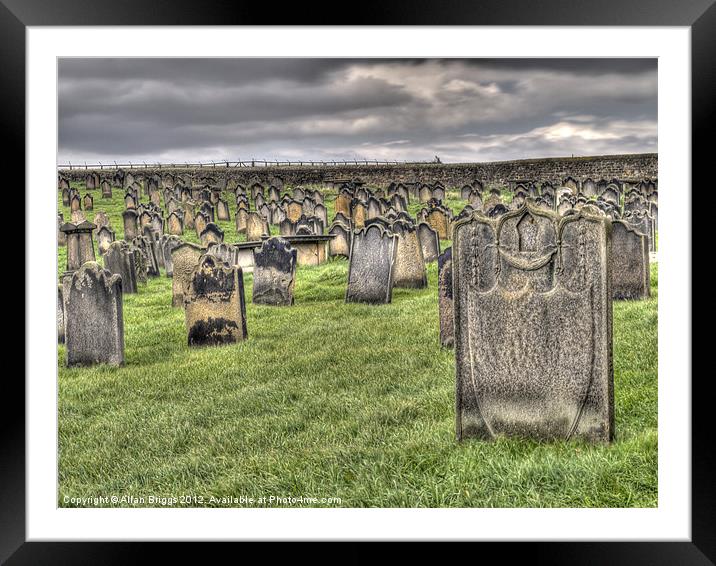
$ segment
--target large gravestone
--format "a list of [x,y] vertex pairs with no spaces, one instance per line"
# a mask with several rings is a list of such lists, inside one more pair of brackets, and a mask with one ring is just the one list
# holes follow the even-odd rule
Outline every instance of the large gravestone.
[[454,343],[453,291],[452,262],[452,248],[448,247],[438,258],[438,297],[439,319],[440,340],[442,347],[453,347]]
[[519,436],[540,439],[582,439],[590,441],[611,441],[614,431],[613,408],[611,258],[611,227],[607,218],[579,212],[561,217],[529,204],[494,219],[477,216],[457,224],[455,229],[453,250],[457,431],[458,439],[472,437],[491,439],[500,436]]
[[439,240],[437,232],[428,224],[424,222],[420,222],[417,227],[417,231],[425,263],[432,263],[438,259],[439,251]]
[[293,293],[295,281],[297,258],[297,251],[293,249],[287,240],[277,237],[273,237],[264,241],[260,249],[254,251],[253,288],[252,302],[256,304],[291,306],[294,300]]
[[392,223],[392,231],[398,237],[393,280],[394,287],[403,288],[422,288],[427,287],[427,275],[421,247],[415,227],[407,222],[400,220]]
[[247,338],[246,315],[242,269],[238,266],[230,266],[214,256],[207,254],[202,257],[192,273],[186,292],[184,305],[189,346],[220,345],[234,343]]
[[116,366],[124,364],[124,335],[122,301],[122,284],[121,277],[103,269],[96,262],[88,262],[73,274],[65,304],[66,327],[67,367],[99,364],[103,363]]
[[171,250],[171,258],[173,269],[172,294],[172,307],[182,307],[184,303],[184,296],[192,274],[205,250],[199,246],[191,243],[183,243]]
[[612,222],[612,298],[617,299],[647,299],[650,295],[649,245],[647,236],[639,233],[625,222],[619,220]]
[[112,242],[102,257],[105,269],[111,273],[120,275],[122,282],[122,292],[126,294],[136,293],[138,291],[135,259],[135,255],[129,244],[123,240]]
[[345,302],[390,303],[392,298],[393,278],[397,247],[397,237],[377,224],[373,224],[354,232],[352,240],[346,296]]

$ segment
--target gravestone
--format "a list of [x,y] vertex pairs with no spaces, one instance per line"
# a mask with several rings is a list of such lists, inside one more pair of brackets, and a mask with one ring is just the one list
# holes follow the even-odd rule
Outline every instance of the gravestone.
[[427,275],[421,247],[415,227],[407,222],[400,220],[392,224],[392,231],[397,237],[397,246],[393,280],[394,287],[403,288],[422,288],[427,287]]
[[449,215],[441,208],[432,208],[425,213],[425,220],[436,232],[440,240],[446,240],[451,238],[451,228]]
[[206,253],[217,257],[230,266],[234,265],[238,265],[238,249],[233,245],[222,243],[214,243],[207,246],[207,250]]
[[439,318],[440,342],[443,347],[452,348],[454,344],[453,292],[452,261],[452,248],[448,247],[438,258],[438,296]]
[[224,237],[224,233],[214,222],[209,222],[201,233],[200,235],[200,239],[202,247],[206,247],[212,244],[218,244],[223,242]]
[[202,256],[191,275],[184,299],[185,315],[189,346],[221,345],[239,342],[247,338],[246,315],[242,269],[238,266],[230,266],[214,256],[206,254]]
[[297,251],[293,249],[288,241],[279,237],[273,237],[264,241],[260,249],[254,251],[253,288],[253,295],[252,300],[254,304],[260,304],[280,306],[291,306],[294,301],[293,293],[295,281],[297,258]]
[[460,223],[455,228],[453,251],[455,354],[457,378],[456,398],[458,439],[472,437],[492,439],[498,436],[517,436],[541,439],[581,439],[591,441],[611,441],[614,432],[611,315],[611,231],[608,219],[579,212],[561,217],[528,204],[495,220],[477,216]]
[[57,234],[58,246],[66,246],[67,241],[66,234],[60,230],[64,223],[64,219],[62,213],[58,213],[57,218]]
[[112,242],[108,247],[107,251],[102,256],[105,269],[111,273],[120,275],[122,282],[122,292],[126,294],[137,293],[138,289],[137,284],[137,276],[135,259],[135,255],[129,243],[123,240]]
[[649,249],[648,238],[644,235],[639,233],[625,222],[617,220],[612,222],[612,295],[613,299],[639,300],[649,298],[650,292]]
[[211,221],[209,217],[202,211],[198,211],[194,217],[194,227],[198,238],[206,227]]
[[111,243],[115,241],[115,234],[107,225],[101,226],[97,232],[97,238],[98,250],[100,254],[104,254],[108,250]]
[[83,207],[85,211],[89,211],[93,210],[93,197],[91,194],[87,193],[84,197],[83,202]]
[[68,367],[101,364],[119,366],[124,364],[124,332],[122,304],[122,282],[121,277],[101,268],[96,262],[88,262],[72,275],[65,304],[65,337],[67,357],[66,362]]
[[140,234],[139,229],[138,215],[135,209],[129,209],[122,212],[123,222],[124,240],[130,241],[137,237]]
[[247,241],[260,241],[264,234],[269,234],[267,222],[265,220],[261,215],[255,212],[252,212],[247,215],[246,226],[246,231]]
[[427,223],[423,222],[420,222],[417,227],[417,231],[425,263],[432,263],[438,259],[439,251],[439,240],[437,232]]
[[73,212],[79,211],[82,209],[81,202],[79,195],[72,195],[70,199],[70,211]]
[[172,293],[172,307],[182,307],[184,303],[184,296],[192,274],[205,250],[199,246],[191,243],[182,243],[171,250],[171,259],[173,270]]
[[351,247],[347,289],[345,302],[390,303],[392,298],[393,278],[397,247],[397,236],[387,231],[377,224],[373,224],[354,232]]
[[179,236],[183,235],[184,229],[184,225],[183,216],[177,209],[169,215],[167,220],[168,228],[168,233],[171,235]]
[[341,192],[336,199],[334,203],[334,210],[336,215],[340,213],[347,218],[351,218],[351,204],[352,198],[348,192]]
[[77,270],[85,263],[95,261],[95,254],[93,240],[93,231],[96,226],[92,223],[85,221],[78,224],[68,223],[63,224],[59,229],[65,234],[67,251],[66,256],[66,272],[73,272]]
[[216,209],[217,217],[219,221],[230,221],[230,212],[228,203],[224,199],[219,199],[216,204]]
[[246,233],[247,220],[249,212],[244,208],[239,208],[235,216],[235,225],[237,233]]
[[57,288],[58,292],[56,305],[57,323],[58,344],[64,344],[65,340],[65,321],[64,308],[63,285],[58,283]]
[[348,258],[350,254],[351,236],[351,230],[341,222],[334,222],[327,234],[335,236],[329,242],[329,256],[332,257],[340,256]]

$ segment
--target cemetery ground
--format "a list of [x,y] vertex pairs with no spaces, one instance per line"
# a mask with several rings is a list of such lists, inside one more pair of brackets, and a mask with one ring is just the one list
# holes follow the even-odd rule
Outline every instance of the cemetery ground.
[[[203,497],[203,502],[182,502],[175,506],[210,506],[209,497],[293,497],[340,498],[340,502],[312,503],[307,506],[376,507],[651,507],[657,506],[657,264],[651,264],[652,297],[645,301],[614,301],[613,315],[616,440],[610,445],[499,439],[493,442],[455,439],[455,373],[454,350],[440,348],[437,299],[437,263],[428,264],[428,289],[394,289],[391,305],[345,304],[348,261],[332,260],[317,267],[298,267],[293,307],[271,307],[251,304],[252,276],[245,273],[248,340],[231,346],[188,348],[183,309],[171,307],[171,277],[151,278],[137,293],[123,296],[126,367],[65,368],[65,346],[58,346],[59,507],[67,507],[66,497],[122,496]],[[107,212],[118,239],[122,238],[123,191],[115,190],[111,201],[94,191],[94,211],[84,213],[91,222],[97,210]],[[235,202],[231,199],[232,221],[219,223],[227,242],[240,242],[234,227]],[[446,203],[457,213],[464,205],[456,191],[449,191]],[[325,191],[329,220],[333,217],[334,192]],[[65,268],[65,248],[58,248],[58,274]],[[184,240],[198,242],[195,232],[186,230]],[[411,201],[409,212],[413,217],[421,205]],[[59,209],[69,220],[70,212],[59,201]]]

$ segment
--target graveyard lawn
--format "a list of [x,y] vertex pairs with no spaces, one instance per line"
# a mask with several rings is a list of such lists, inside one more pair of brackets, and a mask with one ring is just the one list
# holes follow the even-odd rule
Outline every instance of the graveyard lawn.
[[[171,307],[171,279],[163,275],[140,286],[139,293],[124,296],[125,367],[65,368],[65,346],[58,346],[59,386],[59,507],[78,506],[66,499],[92,496],[177,497],[188,494],[204,499],[179,502],[175,506],[219,506],[221,497],[296,497],[341,498],[306,505],[336,507],[656,507],[657,497],[657,264],[651,266],[652,297],[645,301],[614,301],[615,442],[610,445],[499,439],[493,442],[455,441],[455,367],[453,351],[440,348],[437,293],[437,263],[429,264],[427,289],[394,289],[391,305],[345,304],[347,261],[336,260],[317,267],[298,267],[292,307],[252,305],[252,275],[245,274],[248,341],[222,347],[188,348],[183,309]],[[122,197],[117,190],[111,202],[95,198],[95,210],[106,210],[120,239]],[[232,221],[218,224],[227,231],[226,241],[235,242],[232,205]],[[451,191],[447,201],[457,213],[463,205]],[[146,500],[117,506],[153,506]],[[64,267],[64,248],[60,248],[58,272]],[[253,506],[284,506],[267,501]],[[421,207],[411,203],[412,216]],[[332,219],[333,201],[326,203]],[[184,239],[199,241],[193,233]]]

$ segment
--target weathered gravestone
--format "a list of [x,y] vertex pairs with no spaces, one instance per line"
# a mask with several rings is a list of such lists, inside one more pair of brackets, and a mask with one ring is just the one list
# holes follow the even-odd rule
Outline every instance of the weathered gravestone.
[[608,219],[579,212],[561,217],[528,204],[493,220],[477,216],[456,225],[453,247],[453,276],[455,331],[457,437],[491,439],[501,435],[548,439],[578,438],[590,441],[611,441],[614,431],[613,408],[611,258],[611,231]]
[[101,184],[101,197],[106,199],[107,198],[111,199],[112,197],[112,187],[110,183],[106,180],[104,180]]
[[377,224],[373,224],[354,232],[352,240],[346,296],[345,302],[390,303],[392,298],[393,278],[397,247],[397,236],[387,231]]
[[403,288],[422,288],[427,287],[427,275],[421,247],[415,227],[407,222],[400,220],[392,223],[392,231],[397,237],[397,246],[393,280],[394,287]]
[[93,210],[93,196],[88,193],[84,196],[83,201],[83,207],[85,211],[89,211]]
[[417,227],[417,231],[423,255],[424,261],[427,263],[432,263],[438,259],[439,251],[439,241],[437,232],[427,223],[423,222],[420,222]]
[[129,209],[122,212],[123,221],[124,239],[128,241],[132,240],[140,234],[139,229],[138,215],[135,209]]
[[165,273],[167,277],[173,277],[173,264],[171,252],[184,242],[177,236],[169,235],[168,236],[164,236],[161,242],[161,252],[164,258]]
[[438,296],[439,318],[440,341],[442,346],[451,348],[454,344],[453,291],[452,260],[452,248],[448,247],[438,258]]
[[183,214],[177,210],[175,210],[169,215],[167,220],[168,228],[168,233],[171,235],[179,236],[183,235],[184,227],[184,221]]
[[246,231],[247,241],[260,241],[264,234],[270,235],[270,231],[268,223],[261,215],[255,212],[251,212],[247,215],[246,222]]
[[97,238],[98,250],[100,254],[105,254],[111,244],[111,243],[115,241],[115,233],[107,225],[101,226],[97,232]]
[[67,241],[65,233],[61,231],[61,228],[64,223],[64,219],[62,213],[58,213],[57,218],[57,232],[58,246],[66,246]]
[[612,222],[612,262],[611,266],[612,280],[612,298],[617,299],[624,299],[631,300],[648,298],[650,294],[649,245],[647,236],[639,233],[632,227],[625,222],[617,220]]
[[334,236],[329,242],[329,256],[332,257],[340,256],[348,258],[350,254],[351,232],[347,226],[340,222],[334,222],[327,233]]
[[220,221],[230,221],[230,212],[228,203],[224,199],[219,199],[216,204],[216,208],[217,218]]
[[95,261],[95,254],[93,240],[93,231],[96,226],[92,223],[86,221],[78,224],[68,223],[63,224],[59,229],[65,234],[67,251],[66,256],[67,263],[66,268],[66,272],[73,272],[77,270],[85,263]]
[[184,303],[184,296],[192,274],[205,250],[199,246],[191,243],[183,243],[171,250],[171,258],[173,269],[172,294],[172,307],[182,307]]
[[111,273],[120,275],[122,282],[122,292],[126,294],[137,293],[137,277],[135,259],[135,255],[129,244],[123,240],[112,242],[103,256],[104,268]]
[[288,241],[279,237],[273,237],[264,241],[260,249],[254,251],[253,288],[252,302],[256,304],[291,306],[294,301],[293,293],[295,281],[297,258],[297,251],[293,249]]
[[65,341],[65,322],[64,309],[63,286],[62,284],[57,284],[58,292],[56,309],[57,317],[57,324],[58,344],[63,344]]
[[238,266],[230,266],[214,256],[207,254],[202,256],[191,275],[184,299],[185,315],[189,346],[217,345],[235,343],[247,338],[246,315],[242,269]]
[[209,222],[201,233],[200,236],[201,246],[206,247],[211,244],[215,244],[222,243],[224,238],[224,233],[214,222]]
[[66,330],[65,338],[67,351],[67,367],[99,364],[103,363],[116,366],[124,364],[124,334],[122,304],[122,278],[103,269],[95,262],[88,262],[72,275],[65,304]]

